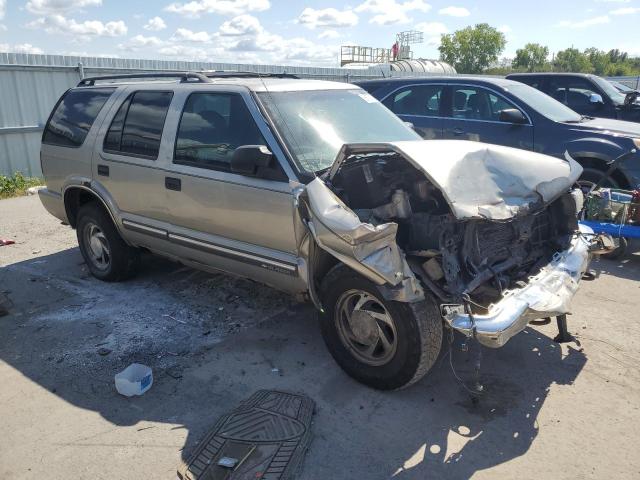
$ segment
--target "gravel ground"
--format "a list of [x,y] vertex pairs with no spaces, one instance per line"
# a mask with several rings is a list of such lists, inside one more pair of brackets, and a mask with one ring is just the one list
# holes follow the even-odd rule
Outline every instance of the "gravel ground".
[[[417,385],[403,392],[381,393],[354,383],[335,365],[322,344],[312,309],[278,292],[244,279],[201,273],[148,255],[139,276],[122,284],[104,284],[90,277],[76,246],[75,232],[46,213],[35,196],[0,201],[0,238],[14,239],[17,245],[0,247],[0,291],[7,292],[14,305],[10,314],[0,319],[0,478],[24,479],[111,478],[175,478],[175,470],[217,418],[260,388],[279,388],[306,393],[316,401],[314,436],[300,479],[385,478],[509,478],[534,479],[640,478],[640,458],[637,454],[640,426],[640,389],[638,320],[640,255],[631,253],[621,261],[594,261],[601,278],[581,285],[568,325],[578,341],[562,345],[554,344],[555,326],[530,327],[499,350],[483,350],[482,379],[486,392],[476,405],[450,371],[452,365],[463,380],[471,381],[472,359],[455,340],[451,360],[444,354],[432,373]],[[114,392],[113,375],[135,360],[153,367],[155,385],[142,397],[127,399]]]

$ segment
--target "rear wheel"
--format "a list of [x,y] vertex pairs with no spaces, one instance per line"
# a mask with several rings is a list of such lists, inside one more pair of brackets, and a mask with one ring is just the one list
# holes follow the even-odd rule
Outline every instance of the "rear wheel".
[[380,290],[376,285],[344,265],[339,265],[331,270],[322,282],[321,293],[325,311],[320,314],[322,334],[328,349],[336,361],[350,376],[371,387],[384,390],[392,390],[407,387],[422,378],[432,367],[440,351],[443,332],[442,320],[435,302],[430,298],[424,301],[411,304],[385,300]]
[[76,231],[80,250],[87,265],[93,276],[103,281],[119,281],[129,278],[134,275],[139,261],[139,251],[127,245],[121,237],[111,219],[102,207],[94,202],[83,205],[79,210]]

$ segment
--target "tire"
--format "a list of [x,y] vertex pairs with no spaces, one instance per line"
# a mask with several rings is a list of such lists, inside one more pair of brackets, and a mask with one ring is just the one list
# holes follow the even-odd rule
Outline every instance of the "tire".
[[[364,384],[379,390],[395,390],[407,387],[421,379],[433,366],[441,350],[443,334],[443,321],[435,301],[429,296],[426,300],[411,304],[385,300],[379,288],[375,284],[344,265],[340,264],[333,268],[326,276],[321,284],[320,293],[325,310],[319,314],[321,331],[325,342],[331,354],[340,367],[351,377]],[[358,315],[355,327],[351,327],[353,320],[347,321],[341,307],[348,311],[352,306],[357,307],[352,310],[351,319]],[[367,353],[375,343],[374,351]],[[390,318],[394,325],[386,322]],[[386,345],[382,340],[382,334],[386,340]],[[388,317],[382,322],[381,317]],[[374,319],[371,314],[378,315]]]
[[588,192],[591,187],[600,182],[600,187],[619,188],[618,183],[610,177],[607,177],[603,180],[602,180],[606,172],[594,168],[584,167],[583,172],[577,182],[580,186],[585,194]]
[[101,206],[93,201],[82,206],[79,211],[76,228],[78,242],[81,253],[92,275],[101,280],[109,282],[121,281],[130,278],[135,274],[139,261],[139,251],[127,245],[121,237],[108,214]]
[[628,245],[628,241],[625,237],[621,237],[617,239],[619,243],[617,247],[613,250],[608,253],[601,255],[603,259],[604,258],[611,260],[617,260],[623,257],[627,251]]

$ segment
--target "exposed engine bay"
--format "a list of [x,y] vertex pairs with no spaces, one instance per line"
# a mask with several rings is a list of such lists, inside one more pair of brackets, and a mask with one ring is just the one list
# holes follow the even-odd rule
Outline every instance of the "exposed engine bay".
[[567,191],[547,205],[542,201],[510,219],[494,220],[477,218],[459,219],[453,214],[450,204],[439,189],[419,170],[398,152],[386,152],[352,154],[324,179],[327,185],[342,202],[357,215],[361,222],[375,226],[392,222],[397,224],[396,241],[413,273],[444,302],[459,302],[463,298],[470,298],[473,302],[486,305],[500,298],[505,290],[521,286],[551,260],[555,252],[567,249],[577,228],[576,203],[573,195]]

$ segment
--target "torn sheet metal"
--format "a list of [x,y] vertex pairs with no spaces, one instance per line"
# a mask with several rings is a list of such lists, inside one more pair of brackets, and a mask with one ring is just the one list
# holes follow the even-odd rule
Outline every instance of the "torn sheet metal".
[[319,247],[325,250],[378,285],[388,284],[406,291],[398,294],[407,301],[416,296],[422,297],[423,292],[405,260],[404,255],[396,243],[397,223],[386,223],[376,226],[361,221],[324,183],[321,179],[317,178],[308,184],[306,189],[310,210],[309,228]]
[[504,220],[526,214],[532,209],[551,202],[570,189],[582,173],[582,167],[567,155],[566,160],[514,148],[460,140],[420,140],[383,144],[347,145],[342,149],[330,172],[330,177],[334,175],[345,160],[345,153],[351,151],[358,153],[392,150],[402,155],[424,174],[441,191],[458,219],[482,218],[496,220]]
[[487,314],[470,316],[458,309],[445,312],[444,318],[451,327],[467,335],[472,335],[475,326],[475,335],[479,342],[486,346],[496,348],[503,346],[510,338],[524,329],[531,320],[569,313],[571,300],[577,291],[579,282],[588,267],[590,256],[590,246],[593,241],[593,231],[588,227],[580,225],[581,234],[574,237],[570,247],[565,251],[557,253],[549,264],[542,268],[538,274],[531,278],[525,287],[507,292],[499,302],[490,306]]

